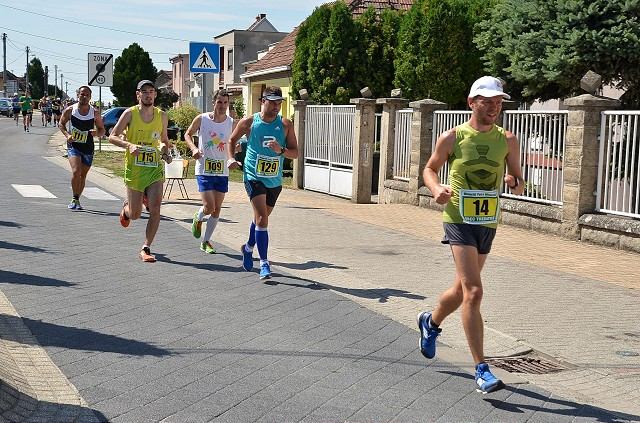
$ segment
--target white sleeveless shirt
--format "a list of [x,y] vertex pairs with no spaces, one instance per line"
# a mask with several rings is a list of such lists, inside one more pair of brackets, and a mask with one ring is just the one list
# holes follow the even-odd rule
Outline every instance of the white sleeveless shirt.
[[195,174],[205,176],[228,176],[229,172],[226,165],[227,157],[227,150],[229,141],[233,126],[233,120],[230,116],[220,123],[214,122],[208,113],[204,113],[200,115],[201,117],[200,128],[198,132],[198,147],[202,153],[202,157],[196,161]]

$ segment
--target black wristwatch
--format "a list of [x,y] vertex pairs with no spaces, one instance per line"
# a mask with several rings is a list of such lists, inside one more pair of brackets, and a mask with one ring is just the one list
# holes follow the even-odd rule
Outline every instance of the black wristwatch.
[[281,152],[277,155],[281,156],[285,154],[287,149],[286,147],[282,147]]

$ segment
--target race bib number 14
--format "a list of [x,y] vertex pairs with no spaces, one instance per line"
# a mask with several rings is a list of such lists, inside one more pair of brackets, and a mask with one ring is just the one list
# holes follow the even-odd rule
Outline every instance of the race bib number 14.
[[460,190],[460,213],[464,223],[471,224],[490,224],[497,223],[498,209],[498,195],[497,191],[467,190]]

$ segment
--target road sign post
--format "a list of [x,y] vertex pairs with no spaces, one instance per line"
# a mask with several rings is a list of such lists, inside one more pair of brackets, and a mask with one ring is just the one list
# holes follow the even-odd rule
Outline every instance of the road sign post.
[[190,73],[202,73],[202,109],[203,113],[206,112],[207,101],[206,84],[206,73],[219,73],[219,62],[220,48],[218,43],[196,42],[191,41],[189,46]]
[[113,55],[105,53],[88,53],[88,86],[110,87],[113,86]]

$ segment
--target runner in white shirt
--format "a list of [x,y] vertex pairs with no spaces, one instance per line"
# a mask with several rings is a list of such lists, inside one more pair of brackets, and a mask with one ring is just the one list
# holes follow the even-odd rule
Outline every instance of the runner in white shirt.
[[[228,190],[228,180],[229,170],[227,166],[227,154],[228,142],[234,126],[234,120],[227,115],[229,104],[229,95],[226,90],[220,89],[213,95],[213,112],[203,113],[195,118],[185,133],[185,141],[191,150],[196,163],[195,173],[199,191],[201,194],[203,205],[195,212],[192,223],[192,233],[196,239],[200,239],[202,223],[207,215],[205,232],[201,241],[200,250],[213,255],[216,251],[210,241],[211,237],[219,219],[221,208],[225,195]],[[197,147],[192,137],[197,131],[198,135]]]

